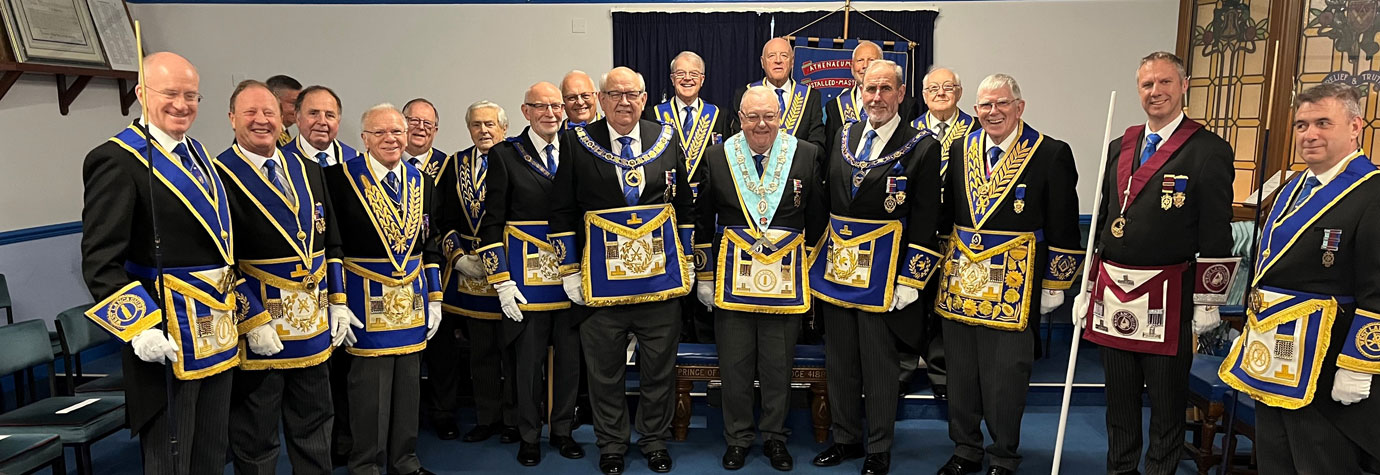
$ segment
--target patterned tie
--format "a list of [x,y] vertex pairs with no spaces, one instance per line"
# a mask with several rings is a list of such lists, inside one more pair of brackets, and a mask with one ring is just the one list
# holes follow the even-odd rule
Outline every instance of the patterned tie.
[[555,158],[555,148],[553,144],[547,144],[544,149],[547,170],[554,175],[556,172],[558,164]]
[[786,111],[786,108],[784,96],[785,90],[781,88],[777,88],[775,91],[778,97],[779,109],[779,115],[784,115]]
[[275,159],[269,158],[263,165],[264,171],[268,178],[271,185],[284,197],[290,199],[294,199],[292,192],[288,185],[284,181],[281,175],[281,171]]
[[687,135],[687,136],[693,132],[693,128],[695,124],[695,117],[694,112],[695,108],[692,106],[688,106],[684,108],[685,114],[681,130],[683,134]]
[[754,164],[758,172],[759,177],[764,174],[765,166],[765,160],[766,158],[764,154],[755,154],[753,156]]
[[[633,206],[637,204],[639,197],[639,191],[637,187],[628,185],[624,178],[620,175],[620,184],[622,185],[626,202],[628,206]],[[622,146],[619,154],[620,158],[631,160],[634,156],[631,146],[633,138],[629,136],[624,136],[617,139]],[[622,169],[624,176],[631,169]]]
[[1141,155],[1140,158],[1139,164],[1144,165],[1149,158],[1153,155],[1156,150],[1158,144],[1161,140],[1161,138],[1158,134],[1152,133],[1146,136],[1146,143]]
[[1290,208],[1290,213],[1295,210],[1307,200],[1316,187],[1320,186],[1320,182],[1316,176],[1311,176],[1305,180],[1302,189],[1293,203]]
[[318,162],[320,166],[324,168],[328,166],[329,155],[325,152],[319,152],[314,156]]
[[[857,162],[865,161],[869,159],[872,152],[873,141],[877,136],[876,130],[868,130],[865,136],[865,140],[862,148],[857,157]],[[860,175],[865,173],[860,169],[854,166],[853,171],[853,178],[851,184],[851,195],[855,197],[861,183]]]
[[173,153],[179,157],[184,168],[186,168],[193,178],[203,187],[208,187],[207,181],[202,169],[199,165],[198,161],[192,158],[185,143],[178,143],[173,150]]
[[401,196],[398,178],[393,171],[389,171],[384,178],[384,187],[389,196],[397,205],[401,206]]
[[988,165],[987,176],[990,177],[1001,157],[1003,151],[997,146],[993,146],[988,149]]

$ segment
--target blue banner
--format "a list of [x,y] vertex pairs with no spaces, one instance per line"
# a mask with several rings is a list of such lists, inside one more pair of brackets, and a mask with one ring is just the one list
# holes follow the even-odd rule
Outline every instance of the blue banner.
[[[822,103],[827,103],[845,89],[853,86],[855,82],[852,75],[852,52],[858,43],[856,39],[840,41],[829,39],[820,39],[818,46],[810,46],[807,37],[797,37],[795,41],[794,55],[793,79],[819,91],[822,97]],[[891,46],[894,50],[889,51],[883,46],[883,59],[895,62],[902,67],[905,76],[909,77],[908,61],[910,57],[907,43],[896,43]],[[875,42],[881,46],[885,43]]]

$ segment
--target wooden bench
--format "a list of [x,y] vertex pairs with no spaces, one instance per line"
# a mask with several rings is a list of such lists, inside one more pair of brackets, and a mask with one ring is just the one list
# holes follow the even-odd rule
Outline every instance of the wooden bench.
[[[690,393],[695,381],[720,381],[717,350],[714,344],[683,343],[679,345],[676,363],[676,400],[672,426],[674,439],[681,442],[687,438],[692,408]],[[828,401],[823,345],[797,345],[792,370],[792,383],[809,383],[811,397],[811,415],[815,441],[820,444],[827,440],[832,421]]]

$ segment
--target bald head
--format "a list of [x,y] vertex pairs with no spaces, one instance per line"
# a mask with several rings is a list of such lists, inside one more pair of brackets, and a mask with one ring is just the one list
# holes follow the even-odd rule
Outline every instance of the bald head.
[[744,138],[754,154],[764,154],[770,149],[776,137],[780,132],[780,107],[773,89],[765,86],[755,86],[749,88],[742,97],[739,110],[739,120]]
[[524,97],[524,103],[521,108],[521,112],[530,125],[533,131],[549,143],[553,140],[556,133],[559,129],[560,123],[564,118],[564,112],[560,90],[554,84],[547,82],[539,82],[529,87]]
[[195,67],[183,57],[170,52],[160,52],[146,56],[145,62],[144,84],[136,91],[140,100],[145,105],[148,123],[176,139],[181,140],[196,118],[200,99],[199,88],[199,75]]
[[792,54],[790,44],[786,39],[779,37],[769,40],[763,47],[761,59],[761,65],[768,82],[778,87],[782,86],[789,77],[792,60]]
[[859,43],[852,52],[852,73],[856,83],[862,82],[864,73],[871,62],[882,58],[882,49],[875,43],[864,40]]
[[641,75],[626,67],[615,67],[604,76],[600,94],[600,104],[610,125],[618,132],[622,134],[629,134],[639,120],[646,102],[645,83]]
[[582,71],[572,70],[563,77],[560,89],[566,112],[571,122],[586,123],[593,121],[597,114],[596,90],[593,82],[589,75]]

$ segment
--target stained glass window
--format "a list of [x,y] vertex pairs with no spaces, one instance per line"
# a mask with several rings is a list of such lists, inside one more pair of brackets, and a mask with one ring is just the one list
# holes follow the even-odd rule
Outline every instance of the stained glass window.
[[[1380,0],[1307,0],[1304,4],[1302,37],[1295,80],[1296,92],[1323,83],[1341,82],[1357,87],[1363,91],[1361,107],[1368,124],[1361,137],[1361,146],[1375,161],[1378,154],[1374,151],[1380,138],[1380,100],[1375,99],[1380,90],[1380,61],[1375,57],[1380,47]],[[1301,170],[1304,166],[1293,149],[1290,153],[1292,169]]]

